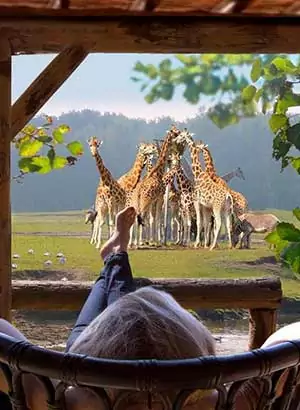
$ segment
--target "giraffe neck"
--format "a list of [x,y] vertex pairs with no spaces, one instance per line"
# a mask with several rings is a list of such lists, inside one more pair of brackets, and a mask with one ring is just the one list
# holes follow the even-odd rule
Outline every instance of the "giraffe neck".
[[228,182],[232,180],[236,175],[236,170],[233,171],[228,173],[220,177],[226,182]]
[[151,157],[148,157],[146,163],[146,174],[148,177],[151,172],[153,168],[153,163]]
[[111,174],[107,168],[105,166],[101,157],[97,151],[94,157],[95,157],[97,167],[99,172],[102,179],[102,183],[106,185],[110,184],[110,183],[113,179],[112,175]]
[[184,173],[184,172],[181,166],[179,166],[176,173],[176,176],[178,183],[179,190],[182,191],[186,188],[190,187],[191,186],[191,182]]
[[208,148],[203,148],[203,150],[202,151],[205,164],[205,172],[209,174],[211,177],[216,175],[216,170],[214,165],[212,156]]
[[163,177],[163,184],[166,186],[170,184],[173,180],[176,172],[176,168],[174,167],[168,171]]
[[199,182],[199,181],[204,173],[204,172],[202,168],[199,156],[199,153],[197,148],[193,140],[187,142],[190,149],[191,156],[192,162],[192,169],[194,177],[195,183]]
[[119,179],[118,181],[124,189],[129,190],[131,190],[135,188],[139,181],[145,164],[145,159],[143,154],[138,154],[131,170],[120,178]]
[[156,166],[153,168],[152,173],[156,172],[157,177],[159,177],[163,178],[168,152],[170,143],[171,143],[173,136],[171,132],[168,132],[167,136],[164,141],[162,146],[158,160]]

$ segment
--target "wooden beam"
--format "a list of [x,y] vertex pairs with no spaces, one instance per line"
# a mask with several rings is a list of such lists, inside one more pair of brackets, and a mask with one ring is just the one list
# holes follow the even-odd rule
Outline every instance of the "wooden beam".
[[129,10],[134,11],[154,11],[158,6],[160,2],[160,0],[133,0],[129,8]]
[[281,16],[273,17],[241,15],[235,16],[225,14],[213,16],[187,16],[168,16],[156,15],[105,17],[64,17],[26,18],[0,17],[0,28],[8,29],[14,53],[54,53],[60,51],[69,44],[81,44],[91,52],[151,53],[281,53],[299,53],[300,23],[300,18]]
[[249,350],[252,350],[261,347],[263,343],[267,340],[268,337],[276,331],[277,317],[277,309],[250,309],[249,324]]
[[18,99],[13,105],[12,112],[11,139],[14,138],[42,107],[49,99],[70,76],[87,56],[89,52],[80,46],[70,46],[61,51],[41,73]]
[[11,215],[10,192],[10,143],[11,107],[11,51],[9,42],[6,36],[2,33],[0,39],[0,94],[1,98],[0,107],[0,317],[10,320],[11,306]]
[[[263,278],[265,279],[233,280],[175,279],[135,279],[137,287],[147,286],[151,285],[157,288],[171,293],[182,306],[193,309],[202,308],[221,308],[236,309],[240,308],[249,309],[278,309],[282,296],[281,284],[279,280],[275,278]],[[65,310],[76,311],[80,310],[92,286],[92,282],[85,282],[19,281],[13,281],[13,309],[59,310]]]

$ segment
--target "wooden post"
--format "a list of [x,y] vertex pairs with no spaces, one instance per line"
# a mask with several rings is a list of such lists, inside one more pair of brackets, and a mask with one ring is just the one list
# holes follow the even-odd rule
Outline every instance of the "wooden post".
[[275,332],[276,328],[277,318],[277,309],[250,309],[249,314],[249,350],[255,349],[261,347],[261,346],[271,334]]
[[11,289],[11,217],[10,194],[10,137],[11,115],[11,53],[9,41],[4,34],[1,34],[0,41],[0,94],[1,98],[0,107],[0,317],[10,320],[12,294]]

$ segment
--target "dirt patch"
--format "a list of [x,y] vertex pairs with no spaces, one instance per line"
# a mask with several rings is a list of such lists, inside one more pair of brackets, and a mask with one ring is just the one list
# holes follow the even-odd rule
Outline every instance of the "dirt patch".
[[64,270],[55,270],[46,269],[42,270],[23,270],[17,271],[12,273],[12,279],[17,280],[40,280],[51,281],[66,280],[71,281],[86,280],[90,275],[85,271],[80,269]]
[[243,269],[247,269],[252,268],[254,269],[261,268],[265,271],[269,272],[274,275],[280,275],[281,269],[281,267],[276,260],[277,259],[273,256],[268,256],[264,257],[261,257],[257,259],[248,261],[235,261],[227,262],[225,266]]
[[38,320],[37,311],[34,315],[21,312],[13,311],[13,323],[25,336],[31,342],[40,346],[57,350],[63,350],[67,339],[74,324],[75,320],[66,318],[62,320],[55,320],[47,318],[44,314],[46,312],[41,312],[41,316],[44,316],[42,320]]

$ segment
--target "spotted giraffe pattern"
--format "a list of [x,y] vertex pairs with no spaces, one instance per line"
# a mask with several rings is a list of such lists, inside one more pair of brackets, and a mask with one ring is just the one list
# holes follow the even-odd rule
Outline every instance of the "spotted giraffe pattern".
[[[105,166],[101,157],[97,149],[101,146],[102,142],[96,139],[98,138],[91,137],[88,142],[90,150],[92,155],[96,160],[96,164],[102,180],[99,188],[97,191],[96,201],[96,205],[104,207],[103,203],[103,199],[107,207],[107,210],[109,222],[109,235],[111,235],[114,223],[114,218],[116,213],[125,206],[126,199],[126,195],[125,191],[112,176],[109,170]],[[95,229],[99,228],[98,227],[99,219],[97,214],[96,221],[98,217],[97,223],[95,223]],[[99,242],[98,240],[97,247],[100,246]],[[98,211],[97,207],[96,209],[97,213]]]
[[206,168],[205,170],[210,176],[213,181],[227,189],[231,195],[233,199],[233,212],[237,217],[243,214],[247,211],[248,207],[248,202],[244,195],[239,192],[232,190],[222,178],[217,175],[212,156],[210,151],[207,146],[203,146],[202,151],[203,156]]
[[222,223],[222,217],[224,217],[231,248],[231,224],[232,198],[227,189],[220,185],[215,183],[210,177],[202,168],[199,156],[203,147],[203,143],[196,144],[188,131],[184,130],[177,138],[177,140],[185,139],[190,151],[192,162],[192,169],[194,177],[194,199],[197,221],[197,236],[195,246],[199,246],[200,242],[200,235],[202,228],[202,221],[203,219],[204,235],[204,245],[206,248],[209,237],[209,230],[211,210],[215,219],[214,236],[212,244],[210,248],[211,250],[215,248]]

